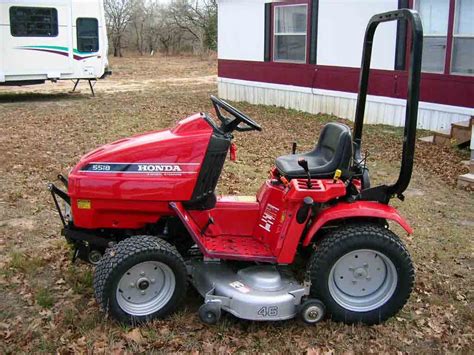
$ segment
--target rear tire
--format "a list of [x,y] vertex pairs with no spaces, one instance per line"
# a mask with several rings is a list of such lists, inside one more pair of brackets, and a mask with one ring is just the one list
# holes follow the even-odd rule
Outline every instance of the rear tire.
[[150,321],[156,318],[164,318],[176,310],[186,294],[187,282],[186,268],[183,260],[176,248],[160,238],[149,236],[136,236],[124,240],[107,250],[95,269],[94,280],[95,297],[102,309],[115,319],[122,323],[135,325]]
[[322,300],[326,307],[328,314],[333,320],[351,324],[355,323],[378,324],[395,315],[406,303],[413,287],[414,279],[414,268],[409,254],[402,242],[395,234],[383,226],[370,223],[350,225],[339,228],[330,233],[317,245],[308,265],[307,275],[311,281],[311,297]]

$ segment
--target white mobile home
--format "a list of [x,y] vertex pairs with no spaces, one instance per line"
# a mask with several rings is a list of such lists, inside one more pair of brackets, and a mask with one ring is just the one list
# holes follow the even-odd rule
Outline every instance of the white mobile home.
[[[474,0],[248,0],[219,0],[218,45],[219,96],[226,99],[262,104],[282,106],[314,113],[332,113],[341,117],[353,119],[358,88],[363,38],[368,21],[374,14],[403,8],[416,9],[420,14],[424,28],[423,67],[418,127],[433,130],[449,129],[452,122],[468,121],[474,114]],[[366,115],[367,122],[399,126],[404,124],[405,101],[407,89],[406,64],[408,60],[410,39],[406,24],[393,22],[380,25],[375,38]]]
[[82,79],[95,79],[103,77],[107,72],[108,62],[107,58],[108,46],[104,12],[103,0],[0,0],[0,85],[19,85],[43,83],[47,80]]

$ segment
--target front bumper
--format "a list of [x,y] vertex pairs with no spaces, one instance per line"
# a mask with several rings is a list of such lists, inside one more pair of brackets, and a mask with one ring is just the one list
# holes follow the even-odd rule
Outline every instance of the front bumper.
[[[94,264],[98,261],[97,256],[99,254],[99,260],[105,249],[111,246],[111,240],[103,237],[98,237],[94,231],[85,230],[74,226],[71,205],[71,199],[67,192],[68,186],[68,179],[61,175],[58,175],[58,179],[62,182],[67,191],[64,191],[52,183],[48,183],[48,189],[51,193],[55,205],[63,225],[61,232],[61,234],[65,237],[66,241],[74,246],[75,250],[73,258],[73,263],[78,257],[87,262]],[[61,199],[63,202],[61,205]]]
[[[68,193],[62,190],[52,183],[48,183],[48,189],[51,193],[55,206],[59,214],[62,224],[66,228],[71,221],[72,223],[71,205],[71,201]],[[64,185],[67,190],[68,187],[68,180],[63,175],[59,174],[58,178]],[[64,211],[61,207],[58,198],[64,201]]]

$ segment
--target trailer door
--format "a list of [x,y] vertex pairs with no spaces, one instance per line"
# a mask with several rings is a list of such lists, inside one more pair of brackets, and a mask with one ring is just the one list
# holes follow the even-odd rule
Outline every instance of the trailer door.
[[50,6],[46,0],[40,5],[20,5],[12,1],[6,5],[6,18],[10,21],[4,34],[5,39],[3,53],[6,74],[21,80],[21,77],[30,78],[41,76],[46,79],[62,78],[61,76],[72,72],[73,66],[71,6],[69,1],[52,1]]

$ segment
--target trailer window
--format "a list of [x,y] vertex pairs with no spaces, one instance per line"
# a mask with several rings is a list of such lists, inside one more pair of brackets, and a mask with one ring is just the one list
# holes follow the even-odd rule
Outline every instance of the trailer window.
[[444,70],[447,45],[448,25],[449,1],[443,0],[418,0],[416,3],[416,8],[419,12],[423,23],[424,33],[423,50],[422,69],[427,72],[442,73]]
[[78,18],[76,22],[77,32],[77,48],[79,52],[97,52],[99,49],[98,23],[98,20],[94,18]]
[[307,5],[284,5],[280,6],[275,6],[274,41],[274,61],[280,61],[298,62],[305,63],[306,61],[307,33]]
[[58,17],[56,8],[32,7],[10,7],[9,11],[10,13],[10,27],[11,35],[15,37],[56,37],[58,34]]
[[474,0],[457,0],[456,3],[453,37],[453,44],[452,59],[451,64],[452,66],[451,73],[467,74],[473,75],[474,73]]

